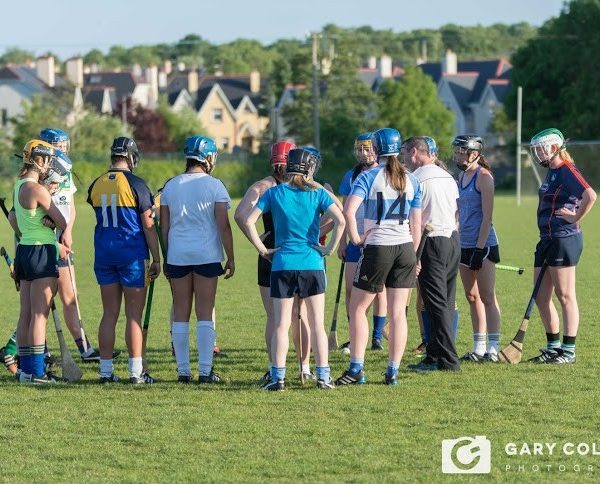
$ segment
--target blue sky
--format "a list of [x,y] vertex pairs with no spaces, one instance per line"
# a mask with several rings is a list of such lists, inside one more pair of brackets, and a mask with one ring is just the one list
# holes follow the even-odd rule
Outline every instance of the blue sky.
[[550,17],[559,15],[563,0],[412,0],[292,0],[104,0],[98,1],[76,0],[21,0],[7,2],[3,7],[3,24],[0,30],[0,52],[11,46],[18,46],[40,54],[50,50],[64,57],[98,48],[105,52],[114,44],[126,46],[176,41],[188,33],[196,33],[214,43],[222,43],[242,37],[256,39],[266,44],[280,38],[302,38],[309,30],[317,30],[326,23],[333,23],[346,27],[369,25],[374,28],[404,31],[420,28],[436,28],[447,23],[463,25],[528,22],[538,26]]

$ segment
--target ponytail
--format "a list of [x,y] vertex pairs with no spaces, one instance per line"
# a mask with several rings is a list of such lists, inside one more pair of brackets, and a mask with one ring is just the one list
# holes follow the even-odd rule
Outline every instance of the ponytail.
[[564,149],[559,152],[559,156],[561,160],[561,161],[570,163],[575,164],[575,163],[572,157],[569,152],[565,149]]
[[315,190],[319,188],[319,186],[312,178],[308,178],[303,175],[297,174],[293,174],[286,177],[289,185],[304,191],[308,191]]
[[489,171],[491,174],[492,172],[491,168],[489,164],[482,154],[480,152],[480,155],[478,159],[477,158],[477,163],[482,167]]
[[401,194],[404,193],[406,185],[406,170],[404,166],[401,162],[396,155],[386,157],[387,161],[385,169],[386,174],[388,183],[397,191]]
[[272,173],[271,175],[277,182],[281,183],[285,180],[286,172],[286,165],[280,164],[276,164],[278,165],[273,165],[272,169]]

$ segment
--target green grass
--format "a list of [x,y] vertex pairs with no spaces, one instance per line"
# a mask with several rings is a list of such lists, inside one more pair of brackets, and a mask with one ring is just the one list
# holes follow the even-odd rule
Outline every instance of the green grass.
[[[162,382],[151,388],[133,388],[125,384],[98,386],[96,366],[87,364],[82,383],[48,388],[20,387],[4,372],[0,377],[0,394],[3,398],[0,429],[6,447],[0,466],[2,480],[21,481],[252,481],[374,481],[399,482],[466,481],[477,477],[444,476],[441,472],[441,440],[462,436],[487,435],[492,444],[492,480],[536,482],[562,479],[597,480],[600,475],[599,457],[540,456],[509,457],[503,451],[507,442],[595,442],[598,438],[598,370],[596,336],[600,330],[597,305],[600,229],[600,213],[596,208],[585,221],[585,250],[578,271],[578,296],[581,312],[581,331],[577,342],[578,364],[569,367],[477,365],[465,365],[459,374],[413,375],[403,371],[397,388],[384,387],[379,381],[386,364],[385,354],[368,352],[366,370],[371,382],[364,386],[320,392],[310,386],[302,388],[291,376],[289,390],[278,395],[258,392],[257,379],[265,370],[263,335],[264,317],[255,281],[256,253],[235,228],[237,272],[233,280],[220,280],[217,307],[218,342],[227,356],[216,360],[216,369],[228,382],[220,387],[181,386],[175,383],[175,366],[170,354],[168,330],[169,289],[164,278],[157,283],[149,340],[149,359],[153,375]],[[500,236],[502,263],[527,267],[524,276],[498,271],[497,285],[503,325],[502,343],[506,345],[516,331],[532,289],[531,274],[532,256],[537,237],[535,222],[536,201],[530,197],[517,209],[513,198],[497,197],[495,221]],[[74,245],[83,318],[94,343],[101,309],[99,293],[93,274],[93,213],[80,198]],[[0,334],[7,339],[17,320],[18,300],[11,279],[2,276],[0,286],[4,298],[0,308]],[[460,283],[458,297],[461,315],[458,346],[459,354],[470,349],[472,331]],[[525,357],[533,356],[546,340],[536,312],[526,339]],[[330,286],[327,296],[326,321],[330,322],[340,261],[330,257],[328,267]],[[417,345],[419,336],[412,306],[409,321],[409,349]],[[330,357],[334,376],[339,375],[348,362],[338,351]],[[3,221],[0,242],[13,252],[10,234]],[[505,472],[504,465],[526,465],[527,472]],[[126,377],[126,358],[120,356],[115,370]],[[124,350],[123,321],[119,322],[117,347]],[[531,472],[532,464],[556,466],[550,471]],[[339,333],[340,343],[347,338],[347,325],[343,321]],[[56,349],[56,337],[49,324],[49,344]],[[401,367],[416,360],[408,352]],[[576,463],[587,470],[575,473],[572,469]],[[567,465],[565,473],[556,469],[559,464]],[[288,367],[295,368],[291,352]],[[586,472],[591,463],[595,472]]]

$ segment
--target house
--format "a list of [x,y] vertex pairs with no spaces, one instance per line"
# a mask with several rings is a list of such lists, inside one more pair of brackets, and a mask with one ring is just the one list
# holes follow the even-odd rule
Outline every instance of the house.
[[231,152],[237,148],[255,153],[259,150],[262,134],[270,119],[259,111],[262,107],[262,92],[266,85],[266,81],[257,70],[248,75],[236,76],[212,75],[203,75],[195,69],[178,72],[171,77],[167,86],[167,97],[173,110],[178,111],[187,106],[193,109],[210,136],[214,138],[220,150]]

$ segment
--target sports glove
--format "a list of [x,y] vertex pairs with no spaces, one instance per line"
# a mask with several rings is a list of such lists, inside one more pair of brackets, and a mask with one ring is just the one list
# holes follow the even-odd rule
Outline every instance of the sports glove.
[[479,248],[475,248],[471,257],[469,268],[475,271],[481,269],[483,261],[485,257],[487,252],[485,248],[483,249]]

